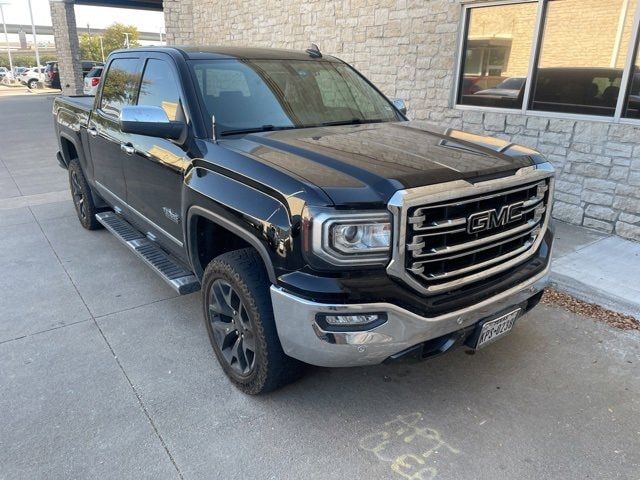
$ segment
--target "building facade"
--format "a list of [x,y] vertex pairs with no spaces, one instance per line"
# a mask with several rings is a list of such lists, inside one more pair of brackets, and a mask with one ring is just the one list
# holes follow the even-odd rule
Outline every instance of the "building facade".
[[546,154],[557,170],[555,218],[640,241],[640,62],[638,48],[639,0],[533,0],[529,1],[391,0],[163,0],[168,44],[235,45],[303,49],[316,42],[323,52],[343,58],[372,80],[389,97],[406,99],[410,118],[503,138],[535,148]]

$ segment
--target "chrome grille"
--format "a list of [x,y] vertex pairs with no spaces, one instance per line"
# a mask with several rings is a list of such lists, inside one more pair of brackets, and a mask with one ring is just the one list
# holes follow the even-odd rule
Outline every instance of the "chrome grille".
[[399,216],[398,241],[394,248],[394,258],[388,269],[390,273],[399,276],[416,288],[427,293],[437,293],[477,281],[504,270],[524,260],[535,252],[546,226],[552,190],[552,173],[533,170],[532,174],[520,176],[525,178],[510,177],[507,181],[497,180],[470,186],[452,185],[451,191],[442,188],[433,195],[405,195],[395,211],[392,205],[390,209]]

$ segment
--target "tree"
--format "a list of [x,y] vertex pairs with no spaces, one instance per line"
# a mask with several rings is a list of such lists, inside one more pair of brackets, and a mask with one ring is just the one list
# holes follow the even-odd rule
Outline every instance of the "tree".
[[[81,60],[87,60],[102,61],[102,55],[100,45],[100,41],[99,37],[94,35],[90,36],[91,35],[85,33],[80,35],[79,39],[81,55]],[[107,54],[105,50],[105,56]]]
[[[125,48],[127,33],[129,38],[129,47],[135,47],[140,46],[138,41],[139,37],[139,33],[137,27],[120,23],[115,23],[106,28],[102,36],[104,53],[105,58],[110,53],[115,50]],[[83,60],[91,60],[102,61],[102,54],[100,46],[100,36],[94,34],[90,36],[87,34],[83,34],[79,37],[81,54]]]

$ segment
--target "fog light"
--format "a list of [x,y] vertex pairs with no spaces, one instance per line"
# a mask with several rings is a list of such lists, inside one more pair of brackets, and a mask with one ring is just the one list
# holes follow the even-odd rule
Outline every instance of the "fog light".
[[354,331],[371,329],[384,323],[387,319],[386,313],[366,313],[355,315],[335,315],[324,313],[320,313],[316,315],[316,320],[319,326],[325,330],[345,330]]

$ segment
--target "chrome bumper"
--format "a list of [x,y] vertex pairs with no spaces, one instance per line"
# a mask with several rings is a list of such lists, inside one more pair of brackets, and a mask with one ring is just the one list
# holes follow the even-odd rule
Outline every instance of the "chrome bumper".
[[[276,326],[281,343],[286,354],[309,364],[330,367],[342,367],[378,364],[392,355],[425,341],[445,335],[474,324],[484,318],[525,301],[543,289],[548,282],[549,272],[549,266],[543,272],[521,284],[472,306],[453,312],[434,317],[423,317],[389,303],[348,304],[325,304],[313,302],[288,293],[276,286],[270,287]],[[316,313],[329,313],[347,315],[366,312],[386,312],[388,319],[384,324],[367,331],[333,332],[322,330],[316,322]]]

